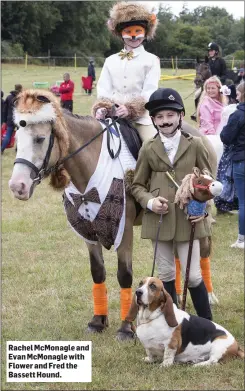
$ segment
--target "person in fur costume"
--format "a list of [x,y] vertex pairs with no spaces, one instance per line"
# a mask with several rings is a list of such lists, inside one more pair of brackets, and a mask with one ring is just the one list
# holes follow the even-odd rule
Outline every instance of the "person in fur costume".
[[[119,2],[114,5],[110,11],[110,17],[107,24],[109,30],[116,36],[122,39],[124,47],[120,52],[110,56],[106,59],[97,84],[97,94],[98,100],[94,105],[92,111],[97,119],[103,119],[109,108],[116,104],[116,116],[132,121],[134,126],[138,131],[142,141],[155,135],[156,131],[152,124],[151,119],[144,106],[149,99],[150,95],[158,88],[158,84],[160,77],[160,61],[158,57],[148,52],[144,49],[143,42],[147,40],[153,39],[158,22],[156,15],[151,13],[142,4],[130,4],[126,2]],[[107,105],[103,106],[106,99]]]

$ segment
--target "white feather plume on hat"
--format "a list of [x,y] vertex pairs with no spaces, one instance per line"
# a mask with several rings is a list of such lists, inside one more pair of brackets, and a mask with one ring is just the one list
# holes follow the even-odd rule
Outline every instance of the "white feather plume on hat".
[[119,2],[112,7],[110,11],[110,17],[107,23],[108,29],[115,35],[121,37],[120,26],[121,22],[122,23],[137,21],[146,21],[146,36],[147,40],[153,39],[155,34],[158,23],[158,19],[157,19],[155,14],[148,11],[144,5],[133,3],[135,4],[124,2]]

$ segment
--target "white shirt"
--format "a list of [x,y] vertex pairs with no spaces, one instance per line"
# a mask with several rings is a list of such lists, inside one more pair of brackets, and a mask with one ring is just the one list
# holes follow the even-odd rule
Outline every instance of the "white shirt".
[[[159,132],[159,134],[165,150],[172,165],[178,149],[181,135],[181,131],[178,129],[176,133],[173,137],[168,138]],[[152,207],[154,198],[153,198],[148,201],[147,206],[148,209],[152,210]]]
[[165,150],[172,165],[179,145],[181,135],[181,131],[178,129],[174,136],[169,138],[164,136],[164,135],[159,132],[159,134]]
[[[117,103],[124,104],[140,96],[144,98],[146,102],[148,102],[150,95],[157,90],[161,73],[160,66],[160,61],[158,57],[146,51],[142,44],[138,48],[132,49],[134,56],[130,61],[127,58],[121,59],[118,53],[112,55],[106,59],[97,84],[97,97],[100,98],[105,97],[111,99]],[[136,120],[137,123],[145,125],[152,125],[152,122],[147,110],[143,117]]]

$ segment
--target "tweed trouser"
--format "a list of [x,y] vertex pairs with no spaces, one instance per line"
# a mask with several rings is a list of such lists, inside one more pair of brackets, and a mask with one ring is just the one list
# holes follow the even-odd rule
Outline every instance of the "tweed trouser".
[[[176,274],[176,269],[174,253],[174,245],[173,240],[169,241],[158,241],[156,257],[156,263],[158,270],[158,278],[165,282],[175,280]],[[198,286],[202,281],[202,276],[200,266],[200,243],[197,238],[193,243],[193,247],[192,254],[190,270],[188,287],[194,288]],[[189,247],[189,240],[184,242],[176,242],[175,245],[176,245],[180,261],[183,278],[185,278],[187,259]],[[153,247],[155,250],[155,241],[152,241]]]

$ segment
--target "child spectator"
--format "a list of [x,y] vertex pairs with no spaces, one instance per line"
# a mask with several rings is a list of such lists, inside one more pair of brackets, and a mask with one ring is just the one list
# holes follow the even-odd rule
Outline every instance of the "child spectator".
[[63,77],[64,78],[64,82],[61,83],[59,90],[61,101],[61,106],[71,112],[73,112],[73,101],[74,85],[73,81],[70,79],[70,75],[69,73],[65,73]]
[[222,84],[217,76],[213,76],[205,81],[204,86],[204,90],[201,96],[199,104],[197,110],[197,120],[199,124],[199,129],[202,134],[207,136],[214,147],[217,155],[218,163],[223,153],[223,145],[220,141],[219,135],[217,138],[217,130],[219,125],[221,121],[221,114],[223,107],[227,104],[227,100],[226,96],[222,95],[220,91]]
[[[223,184],[223,190],[220,196],[214,197],[214,202],[217,209],[218,214],[230,213],[234,210],[238,210],[238,199],[235,193],[234,181],[232,177],[232,146],[224,145],[223,153],[220,161],[218,166],[217,179],[219,181]],[[238,102],[236,98],[236,88],[234,84],[227,86],[222,86],[221,91],[223,94],[227,96],[229,100],[229,104],[223,108],[221,115],[221,121],[219,126],[216,133],[220,134],[223,128],[227,123],[230,115],[236,110],[237,104]]]

